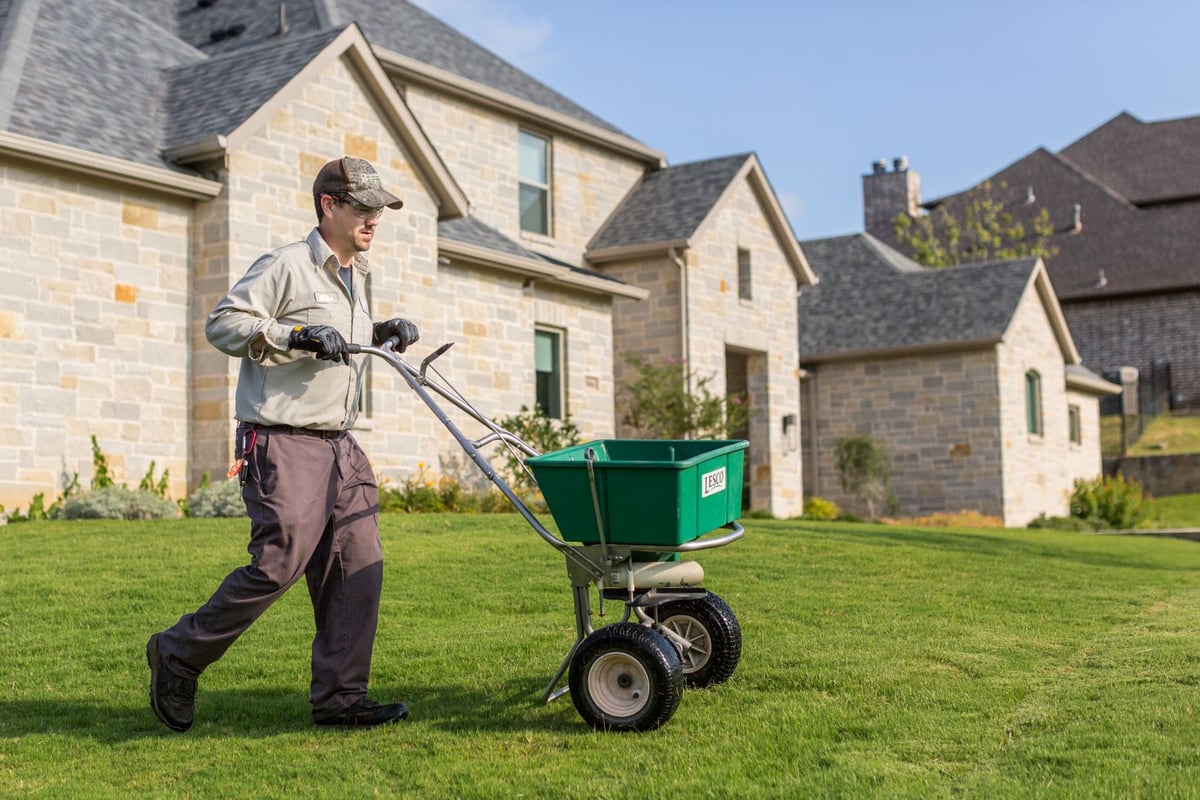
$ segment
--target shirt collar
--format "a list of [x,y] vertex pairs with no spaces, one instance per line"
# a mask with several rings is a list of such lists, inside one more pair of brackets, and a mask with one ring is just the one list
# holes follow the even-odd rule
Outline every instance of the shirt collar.
[[[315,263],[330,268],[330,260],[332,259],[332,268],[336,270],[340,265],[336,256],[320,234],[318,227],[314,227],[307,237],[306,241],[315,259]],[[369,262],[363,253],[357,253],[353,256],[351,266],[357,271],[364,274],[369,273]]]

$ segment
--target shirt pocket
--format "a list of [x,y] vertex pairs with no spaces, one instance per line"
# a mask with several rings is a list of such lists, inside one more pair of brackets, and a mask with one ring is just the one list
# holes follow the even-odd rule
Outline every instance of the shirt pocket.
[[310,304],[305,310],[306,324],[311,325],[321,324],[337,326],[337,321],[340,315],[339,310],[339,298],[336,291],[315,291],[312,296]]

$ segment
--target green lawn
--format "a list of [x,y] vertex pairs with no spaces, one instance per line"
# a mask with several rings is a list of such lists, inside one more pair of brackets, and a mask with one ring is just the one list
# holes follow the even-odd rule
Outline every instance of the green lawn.
[[[1142,434],[1137,440],[1130,443],[1126,456],[1137,456],[1175,455],[1200,452],[1200,415],[1192,415],[1167,413],[1150,420]],[[1121,417],[1117,415],[1107,415],[1101,418],[1101,442],[1102,452],[1105,457],[1121,456]],[[1137,424],[1130,420],[1129,425]]]
[[859,525],[748,520],[745,539],[699,556],[709,588],[728,600],[745,635],[742,663],[728,684],[686,694],[673,720],[652,734],[596,733],[581,722],[568,697],[546,706],[538,698],[574,635],[563,560],[514,515],[387,515],[382,523],[387,566],[372,691],[380,699],[402,698],[413,708],[410,720],[390,728],[346,733],[312,728],[307,705],[310,612],[304,587],[296,587],[201,678],[195,728],[182,736],[165,730],[147,707],[146,637],[202,602],[228,570],[245,561],[245,521],[23,524],[0,529],[0,797],[160,798],[295,797],[532,798],[1087,797],[1196,798],[1200,771],[1200,544],[1168,538],[1105,536],[1010,530],[946,531]]
[[1200,528],[1200,494],[1187,494],[1155,498],[1154,503],[1156,515],[1156,525],[1160,528]]

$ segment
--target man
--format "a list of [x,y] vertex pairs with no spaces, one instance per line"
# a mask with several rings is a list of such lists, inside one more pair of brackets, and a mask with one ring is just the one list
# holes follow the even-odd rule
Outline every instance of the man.
[[346,343],[380,343],[395,337],[401,352],[420,337],[415,324],[400,318],[372,324],[363,287],[368,271],[366,256],[385,208],[400,209],[403,201],[385,190],[371,163],[347,156],[324,165],[312,186],[318,224],[303,241],[284,246],[259,258],[216,306],[205,324],[208,341],[228,355],[242,359],[236,394],[237,446],[231,476],[239,473],[251,526],[249,564],[230,573],[205,605],[169,629],[149,637],[147,656],[151,671],[150,701],[156,716],[173,731],[186,731],[193,724],[196,681],[266,609],[302,576],[306,579],[317,625],[312,648],[311,704],[314,724],[326,726],[371,726],[403,720],[409,712],[403,703],[382,704],[368,698],[367,689],[382,580],[382,556],[378,525],[378,490],[371,465],[349,431],[356,419],[365,356],[352,360]]

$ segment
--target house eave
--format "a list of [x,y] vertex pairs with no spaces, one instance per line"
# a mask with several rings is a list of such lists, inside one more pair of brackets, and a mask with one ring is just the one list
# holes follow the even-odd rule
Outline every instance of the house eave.
[[981,350],[993,348],[1002,342],[997,338],[932,343],[890,348],[877,348],[842,351],[812,355],[802,355],[799,359],[800,365],[811,364],[815,365],[865,360],[884,360],[905,357],[942,354],[956,352]]
[[438,244],[439,253],[449,258],[458,258],[471,263],[499,269],[527,277],[536,281],[542,281],[591,293],[642,300],[649,296],[648,290],[625,283],[579,273],[568,268],[524,257],[501,252],[463,242],[442,238]]
[[1113,395],[1118,394],[1122,391],[1122,387],[1098,376],[1081,376],[1068,373],[1065,381],[1066,389],[1094,395]]
[[95,176],[124,185],[157,191],[194,200],[207,200],[220,195],[224,185],[220,182],[146,165],[9,132],[0,132],[0,155],[12,159],[49,165],[68,172]]
[[679,251],[688,249],[690,245],[688,238],[670,241],[645,243],[592,250],[587,251],[586,256],[589,262],[596,264],[659,256],[665,257],[672,249]]

